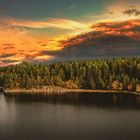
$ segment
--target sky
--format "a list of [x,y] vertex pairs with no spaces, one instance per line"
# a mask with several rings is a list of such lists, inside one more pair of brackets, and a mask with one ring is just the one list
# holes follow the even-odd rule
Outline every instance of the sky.
[[59,61],[83,59],[95,58],[99,57],[134,56],[140,56],[140,0],[74,0],[0,0],[0,66],[5,66],[9,65],[18,64],[24,61],[31,62],[37,62],[50,63]]

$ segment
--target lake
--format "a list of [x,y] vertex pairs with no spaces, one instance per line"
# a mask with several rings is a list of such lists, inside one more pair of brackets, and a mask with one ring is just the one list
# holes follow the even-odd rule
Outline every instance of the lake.
[[6,96],[0,93],[0,140],[136,140],[140,139],[140,96],[125,94],[95,94],[84,93],[80,94],[75,94],[53,95],[12,95]]

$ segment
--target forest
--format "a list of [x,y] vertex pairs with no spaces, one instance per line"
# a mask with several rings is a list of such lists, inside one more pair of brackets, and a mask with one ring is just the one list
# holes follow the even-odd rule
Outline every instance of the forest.
[[24,62],[20,64],[16,65],[13,65],[5,67],[0,67],[0,87],[4,87],[6,89],[30,89],[34,88],[38,89],[42,88],[46,86],[56,86],[64,88],[73,89],[92,89],[113,90],[111,89],[118,90],[125,90],[134,91],[139,90],[140,86],[140,58],[138,57],[131,57],[129,58],[115,58],[101,59],[83,60],[75,61],[59,62],[52,64],[47,65],[49,64],[36,63],[36,64]]

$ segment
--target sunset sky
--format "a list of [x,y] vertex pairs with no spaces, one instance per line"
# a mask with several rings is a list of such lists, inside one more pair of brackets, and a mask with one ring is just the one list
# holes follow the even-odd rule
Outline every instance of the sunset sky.
[[140,56],[140,0],[0,0],[0,66],[4,66],[8,65],[21,63],[22,61],[33,62],[41,62],[46,63],[68,60],[86,59],[87,58],[123,56]]

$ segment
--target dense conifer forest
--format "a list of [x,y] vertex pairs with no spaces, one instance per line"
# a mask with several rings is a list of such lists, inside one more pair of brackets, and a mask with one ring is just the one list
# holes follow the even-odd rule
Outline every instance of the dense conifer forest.
[[58,62],[54,64],[50,64],[50,65],[38,63],[36,64],[32,64],[24,62],[20,64],[13,66],[1,67],[0,70],[0,87],[3,87],[7,89],[23,89],[42,88],[46,86],[55,86],[72,89],[101,89],[108,90],[112,89],[117,90],[127,90],[134,91],[139,90],[140,78],[140,58],[136,57],[132,57],[130,58],[123,58],[101,59],[85,60],[66,62]]

